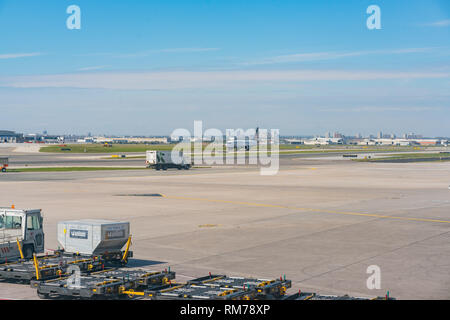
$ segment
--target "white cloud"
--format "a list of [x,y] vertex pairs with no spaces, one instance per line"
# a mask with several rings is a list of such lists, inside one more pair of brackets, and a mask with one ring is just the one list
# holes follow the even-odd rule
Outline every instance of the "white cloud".
[[157,49],[131,53],[116,53],[108,52],[98,53],[80,54],[76,56],[108,56],[116,58],[133,58],[144,57],[148,56],[152,54],[163,53],[191,53],[208,52],[221,50],[218,48],[167,48],[165,49]]
[[171,48],[167,49],[163,49],[151,50],[141,52],[125,54],[114,54],[111,56],[118,58],[129,58],[144,57],[148,56],[152,54],[163,53],[193,53],[204,52],[215,51],[220,50],[217,48]]
[[450,19],[446,19],[446,20],[437,21],[432,23],[426,24],[424,25],[426,26],[439,27],[443,27],[450,26]]
[[41,55],[41,53],[16,53],[12,54],[0,54],[0,59],[13,59],[27,57],[32,57]]
[[333,112],[344,113],[353,112],[357,113],[362,112],[417,112],[432,111],[436,111],[443,110],[443,107],[417,106],[361,106],[363,107],[340,108],[330,108],[320,109],[320,111],[325,112]]
[[329,60],[360,56],[368,55],[383,54],[402,54],[419,53],[430,52],[435,48],[407,48],[405,49],[381,50],[362,51],[346,52],[326,52],[304,53],[285,55],[276,56],[248,62],[242,63],[242,65],[256,65],[273,64],[282,63],[303,62],[312,61]]
[[110,66],[93,66],[91,67],[86,67],[78,69],[78,71],[92,71],[104,69]]
[[236,71],[206,71],[202,72],[180,71],[150,72],[107,72],[42,75],[6,77],[0,77],[0,86],[4,87],[25,88],[40,88],[44,87],[61,88],[84,88],[91,89],[96,88],[126,90],[161,90],[203,88],[227,88],[265,84],[286,83],[321,81],[349,81],[372,80],[390,80],[437,79],[450,78],[450,72],[415,72],[411,71],[405,72],[361,71],[317,70],[303,70],[255,71],[240,70]]

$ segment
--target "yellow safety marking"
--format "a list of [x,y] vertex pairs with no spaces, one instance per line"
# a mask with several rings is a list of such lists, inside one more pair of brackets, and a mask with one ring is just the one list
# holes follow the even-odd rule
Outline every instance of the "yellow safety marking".
[[274,208],[287,209],[299,211],[309,211],[321,213],[328,213],[333,214],[348,215],[370,217],[385,219],[389,219],[409,221],[429,222],[444,223],[450,224],[450,221],[424,218],[403,217],[397,216],[391,216],[376,214],[362,213],[346,211],[339,211],[323,209],[295,207],[282,205],[277,205],[261,203],[248,202],[227,200],[214,199],[198,198],[187,197],[173,196],[169,196],[163,195],[164,198],[171,199],[181,200],[198,201],[206,202],[223,203],[243,205],[250,206],[261,207]]
[[224,278],[224,276],[219,276],[221,277],[218,277],[202,281],[202,283],[207,283],[216,281]]
[[96,284],[96,286],[98,286],[110,284],[119,282],[119,280],[117,279],[111,279],[113,280],[105,281],[101,282]]
[[136,292],[132,289],[131,289],[127,291],[122,291],[122,294],[126,294],[127,295],[131,298],[133,298],[135,296],[145,296],[145,292]]
[[224,296],[229,295],[237,291],[234,289],[230,289],[232,290],[226,290],[219,294],[217,295],[222,296]]
[[197,226],[200,228],[211,228],[218,227],[221,225],[215,224],[204,224],[202,225]]
[[172,291],[176,289],[181,288],[185,286],[185,284],[180,284],[180,285],[172,287],[173,288],[171,288],[166,289],[159,291],[163,293]]
[[40,274],[38,262],[36,258],[36,254],[33,254],[33,261],[35,269],[36,276],[36,280],[39,280],[40,278]]
[[130,235],[127,242],[126,247],[126,249],[124,253],[122,258],[122,262],[127,262],[128,254],[131,243],[131,235]]
[[20,242],[18,238],[16,238],[17,242],[17,244],[19,251],[21,259],[24,259],[24,254],[23,256],[22,248]]

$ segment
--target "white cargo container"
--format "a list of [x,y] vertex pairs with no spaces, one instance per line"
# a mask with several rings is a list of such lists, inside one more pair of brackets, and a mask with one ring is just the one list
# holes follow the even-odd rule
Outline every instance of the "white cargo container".
[[169,168],[176,168],[180,170],[184,169],[187,170],[191,168],[191,163],[186,159],[181,151],[177,155],[174,159],[172,155],[172,151],[160,151],[148,150],[146,153],[146,164],[147,168],[154,168],[157,170],[166,170]]
[[130,226],[129,222],[118,222],[103,220],[86,219],[86,220],[63,221],[58,223],[57,230],[58,241],[66,253],[77,253],[87,255],[102,255],[108,253],[113,253],[120,252],[122,248],[126,243],[130,235]]

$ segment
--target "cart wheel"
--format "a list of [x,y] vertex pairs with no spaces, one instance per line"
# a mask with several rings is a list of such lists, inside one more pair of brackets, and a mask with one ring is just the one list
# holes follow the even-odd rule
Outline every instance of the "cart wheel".
[[45,294],[38,291],[37,290],[37,294],[40,299],[49,299],[49,294]]
[[128,291],[129,293],[128,294],[128,298],[133,299],[135,295],[134,294],[134,290],[133,289],[129,289]]

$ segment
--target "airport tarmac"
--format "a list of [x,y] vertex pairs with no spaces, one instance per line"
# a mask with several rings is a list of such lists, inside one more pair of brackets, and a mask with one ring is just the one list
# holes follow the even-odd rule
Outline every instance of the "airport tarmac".
[[[43,208],[47,248],[56,249],[56,223],[61,220],[91,218],[131,221],[134,254],[133,265],[158,270],[170,265],[182,278],[201,276],[210,272],[238,276],[274,278],[284,274],[293,281],[292,293],[299,289],[327,294],[347,294],[367,297],[384,295],[388,290],[391,296],[401,299],[450,299],[450,162],[398,164],[302,159],[297,156],[282,156],[279,174],[272,176],[261,176],[258,168],[247,166],[203,168],[189,171],[177,171],[157,172],[152,170],[88,172],[10,173],[0,176],[0,204],[5,206],[13,204],[18,208]],[[27,286],[0,282],[0,299],[37,299],[35,291]],[[370,265],[379,266],[381,271],[381,289],[368,290],[366,283],[370,275],[366,271]]]

